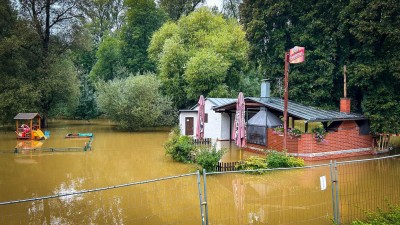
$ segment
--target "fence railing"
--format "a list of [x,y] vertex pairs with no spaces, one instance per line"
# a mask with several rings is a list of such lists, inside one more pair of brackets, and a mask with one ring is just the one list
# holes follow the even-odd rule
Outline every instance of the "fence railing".
[[237,171],[230,170],[237,162],[220,164],[221,172],[203,172],[203,179],[199,172],[130,183],[100,188],[71,192],[59,192],[52,195],[12,201],[0,202],[0,224],[42,224],[51,221],[55,223],[86,224],[224,224],[330,224],[347,224],[356,219],[364,219],[367,212],[372,212],[379,209],[384,211],[400,203],[400,155],[381,158],[339,162],[295,168]]
[[218,162],[217,166],[216,167],[216,171],[220,172],[229,171],[236,171],[237,169],[236,170],[236,165],[240,163],[238,162]]
[[192,140],[193,144],[198,145],[208,145],[212,144],[212,139],[210,138],[205,138],[201,139],[193,138]]

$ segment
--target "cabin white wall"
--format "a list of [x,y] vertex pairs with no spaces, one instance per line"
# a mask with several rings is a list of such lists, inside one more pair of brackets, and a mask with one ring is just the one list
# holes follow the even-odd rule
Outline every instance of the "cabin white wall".
[[[230,118],[228,113],[221,113],[221,138],[219,139],[224,140],[230,140],[231,136],[230,138]],[[231,115],[234,116],[234,114]]]
[[206,99],[205,106],[205,113],[209,114],[208,115],[208,121],[209,122],[205,123],[205,138],[220,139],[221,139],[221,114],[213,111],[212,108],[214,105],[211,101],[207,100]]
[[[230,121],[228,113],[217,113],[214,111],[212,109],[214,105],[211,101],[207,100],[205,102],[205,113],[208,114],[208,122],[204,126],[205,132],[204,137],[209,138],[221,140],[230,140],[230,127],[229,125]],[[196,135],[197,117],[197,112],[183,112],[185,111],[179,113],[179,123],[182,134],[185,134],[185,117],[194,117],[194,136]],[[198,110],[198,107],[196,107],[192,110]]]
[[197,119],[197,112],[180,112],[179,115],[179,125],[181,132],[182,135],[185,135],[186,130],[185,129],[185,118],[188,117],[193,117],[194,119],[193,123],[194,129],[194,137],[196,133]]

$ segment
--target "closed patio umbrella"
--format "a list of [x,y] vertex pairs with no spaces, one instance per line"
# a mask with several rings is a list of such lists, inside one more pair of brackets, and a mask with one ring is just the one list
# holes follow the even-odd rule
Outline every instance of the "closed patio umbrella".
[[201,95],[198,102],[198,114],[197,119],[196,134],[196,138],[199,139],[203,139],[204,137],[204,128],[205,110],[205,101],[203,95]]
[[238,96],[238,99],[236,105],[236,113],[235,117],[234,130],[232,138],[234,139],[236,144],[238,147],[242,147],[246,145],[246,139],[245,110],[245,104],[244,97],[242,92],[240,92]]

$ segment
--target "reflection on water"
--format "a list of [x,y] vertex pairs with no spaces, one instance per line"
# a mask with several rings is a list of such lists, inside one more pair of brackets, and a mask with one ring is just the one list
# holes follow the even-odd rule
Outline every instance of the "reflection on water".
[[[92,151],[82,152],[55,152],[27,151],[20,154],[13,153],[16,143],[15,134],[11,132],[0,132],[0,166],[0,202],[66,193],[139,181],[194,172],[195,165],[176,163],[166,156],[163,146],[168,137],[168,131],[142,132],[124,132],[116,130],[109,121],[55,121],[50,124],[51,137],[40,143],[43,148],[56,147],[79,147],[84,145],[87,140],[64,139],[66,133],[91,132],[95,135]],[[84,194],[10,205],[0,206],[0,224],[201,224],[197,179],[195,175],[186,177]],[[211,175],[207,177],[207,188],[210,224],[331,224],[332,217],[330,183],[325,191],[320,191],[319,176],[329,177],[329,167],[308,169],[269,172],[263,175],[239,174],[229,174]],[[228,142],[218,142],[226,151],[222,161],[237,161],[255,154],[239,150]],[[385,165],[364,166],[361,170],[368,171],[388,170]],[[352,182],[359,184],[362,179],[351,177]],[[22,145],[32,146],[39,143],[26,143]]]

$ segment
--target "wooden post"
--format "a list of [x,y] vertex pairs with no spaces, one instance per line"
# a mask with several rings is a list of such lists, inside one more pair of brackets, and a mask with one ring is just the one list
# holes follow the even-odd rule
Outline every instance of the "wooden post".
[[32,124],[32,118],[30,121],[30,127],[31,139],[34,139],[33,129]]
[[347,98],[347,88],[346,73],[346,65],[344,65],[344,71],[343,69],[344,73],[343,71],[344,75],[344,98]]
[[305,133],[308,133],[308,122],[306,122],[305,125]]
[[18,120],[16,120],[16,131],[18,136],[18,129],[19,123],[18,125]]
[[285,60],[284,79],[284,120],[284,137],[283,150],[287,149],[287,137],[288,119],[288,82],[289,64],[289,52],[285,52]]
[[38,128],[36,129],[41,129],[41,119],[42,118],[38,117]]

